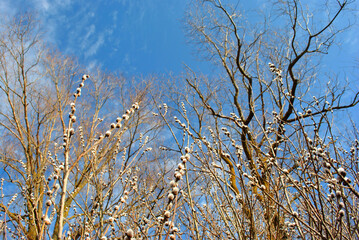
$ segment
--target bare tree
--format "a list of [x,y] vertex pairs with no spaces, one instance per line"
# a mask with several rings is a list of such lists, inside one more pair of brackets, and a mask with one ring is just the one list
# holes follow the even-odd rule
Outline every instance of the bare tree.
[[354,239],[358,237],[356,203],[358,199],[358,182],[356,156],[358,142],[353,140],[349,146],[351,154],[344,150],[345,145],[336,135],[332,112],[353,107],[358,104],[358,91],[353,94],[344,87],[339,87],[339,83],[329,84],[324,89],[322,72],[313,62],[319,60],[319,55],[329,51],[337,36],[346,26],[340,29],[336,28],[336,23],[350,3],[346,1],[327,1],[328,15],[325,20],[310,8],[299,1],[277,1],[276,6],[276,20],[267,19],[261,24],[251,25],[239,10],[226,5],[219,0],[196,1],[188,14],[189,35],[199,47],[199,53],[218,67],[218,75],[209,79],[188,68],[186,79],[189,88],[180,88],[178,125],[187,137],[177,141],[179,149],[187,144],[194,159],[186,167],[191,185],[185,187],[188,197],[192,196],[179,218],[186,227],[184,234],[193,238],[224,239],[288,239],[294,237],[305,239]]
[[[17,224],[18,230],[32,239],[35,233],[40,229],[43,205],[42,196],[46,190],[43,181],[43,173],[48,165],[46,154],[50,147],[48,142],[53,136],[54,128],[58,114],[56,110],[56,100],[50,96],[55,92],[50,88],[43,88],[47,84],[42,77],[44,73],[40,66],[44,53],[40,43],[39,31],[36,27],[35,21],[30,14],[16,18],[8,25],[2,24],[1,51],[1,89],[2,95],[1,124],[5,139],[12,142],[12,149],[3,149],[2,155],[3,174],[7,174],[7,179],[23,193],[25,208],[25,212],[20,214],[10,211],[5,202],[1,206],[2,211],[6,213],[11,221]],[[22,218],[22,214],[26,215],[27,225]],[[70,71],[74,73],[74,67],[68,65]]]
[[[0,231],[4,238],[47,239],[62,239],[66,236],[77,239],[87,236],[100,237],[110,233],[109,229],[114,223],[113,219],[126,214],[134,206],[136,218],[140,218],[140,208],[157,209],[152,206],[143,206],[141,198],[156,203],[163,194],[154,194],[143,189],[139,190],[137,186],[151,184],[152,191],[164,191],[160,176],[153,177],[153,173],[148,175],[146,182],[137,179],[152,167],[143,164],[141,170],[139,162],[143,158],[154,164],[161,158],[147,147],[155,138],[160,127],[159,121],[152,119],[151,105],[147,95],[149,84],[145,87],[128,87],[125,78],[112,74],[106,74],[99,70],[92,72],[91,77],[84,75],[80,82],[76,83],[81,70],[74,60],[46,47],[41,41],[38,24],[32,15],[24,15],[2,25],[0,86],[2,94],[1,117],[0,125],[3,136],[1,144],[1,159],[2,173],[1,188],[2,192],[0,209],[3,214]],[[124,235],[127,229],[117,233]],[[126,204],[130,195],[132,200]],[[90,88],[84,87],[90,82]],[[112,235],[116,228],[113,226]]]

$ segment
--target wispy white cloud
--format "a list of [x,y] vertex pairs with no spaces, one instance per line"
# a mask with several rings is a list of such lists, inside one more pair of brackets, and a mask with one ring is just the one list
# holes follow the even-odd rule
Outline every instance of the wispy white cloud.
[[91,44],[89,49],[87,50],[85,50],[85,57],[88,57],[96,54],[99,48],[104,44],[105,40],[104,34],[100,34],[97,38],[97,41],[95,43]]
[[85,37],[85,39],[88,39],[91,35],[95,33],[96,26],[93,24],[91,24],[89,29]]
[[35,8],[40,9],[46,11],[48,11],[50,7],[50,5],[48,1],[46,0],[36,0],[35,3],[38,6]]
[[95,72],[96,68],[99,67],[100,67],[100,66],[97,60],[92,60],[87,64],[87,68],[88,72]]
[[55,2],[57,6],[65,7],[71,5],[71,3],[74,1],[70,0],[57,0],[53,1]]

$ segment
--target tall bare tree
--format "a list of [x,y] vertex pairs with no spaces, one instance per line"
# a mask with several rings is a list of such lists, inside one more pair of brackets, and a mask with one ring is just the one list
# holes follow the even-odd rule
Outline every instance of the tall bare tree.
[[[186,227],[186,234],[192,238],[225,239],[287,239],[295,237],[306,239],[354,239],[358,237],[358,216],[355,209],[358,198],[358,181],[356,161],[358,142],[351,139],[350,154],[342,148],[347,144],[341,141],[336,134],[333,113],[353,107],[359,102],[358,91],[353,93],[331,78],[332,84],[326,85],[328,76],[317,66],[321,54],[328,52],[342,30],[348,28],[337,23],[350,5],[348,1],[327,1],[325,5],[327,16],[313,8],[314,3],[306,3],[295,0],[277,1],[275,5],[275,19],[266,18],[261,22],[256,18],[251,22],[244,17],[245,13],[219,0],[195,1],[187,16],[187,24],[191,40],[199,46],[198,54],[216,65],[215,77],[204,77],[189,68],[186,80],[188,88],[179,89],[177,126],[183,129],[186,138],[177,141],[180,150],[182,145],[190,147],[194,159],[186,165],[191,186],[186,185],[189,206],[183,208],[182,222]],[[263,14],[273,13],[266,9]]]
[[[2,135],[1,146],[1,190],[10,194],[2,194],[0,210],[3,214],[0,231],[4,238],[46,239],[44,238],[61,239],[66,236],[76,239],[86,236],[100,237],[109,232],[109,226],[114,223],[107,218],[123,215],[133,205],[141,205],[140,198],[150,199],[151,194],[146,191],[137,191],[137,186],[144,184],[151,184],[155,190],[164,188],[160,177],[146,176],[148,180],[139,182],[138,178],[151,168],[145,165],[140,170],[138,160],[144,159],[155,164],[160,157],[150,151],[146,146],[153,141],[160,127],[159,120],[152,120],[151,107],[147,94],[150,84],[143,87],[130,87],[122,76],[104,73],[100,70],[91,72],[91,78],[87,75],[79,77],[82,71],[75,60],[45,46],[41,39],[39,24],[32,15],[22,15],[9,22],[3,22],[1,28],[0,51],[1,62],[0,85],[2,102],[0,123]],[[129,204],[125,205],[129,194],[134,196]],[[151,200],[155,202],[160,194]]]

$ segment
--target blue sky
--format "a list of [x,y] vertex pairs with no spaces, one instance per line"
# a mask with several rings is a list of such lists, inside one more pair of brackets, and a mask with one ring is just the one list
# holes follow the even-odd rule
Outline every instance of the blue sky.
[[[205,72],[210,69],[209,65],[198,60],[193,54],[195,50],[191,44],[187,44],[183,26],[184,13],[189,0],[109,0],[105,1],[95,0],[0,0],[0,15],[12,16],[21,11],[36,11],[44,26],[46,39],[65,53],[77,56],[82,64],[90,68],[97,66],[113,71],[123,72],[127,75],[143,75],[155,73],[180,73],[183,69],[183,63]],[[355,58],[358,66],[359,46],[358,25],[355,25],[352,29],[346,32],[340,39],[342,46],[333,50],[326,59],[325,64],[331,67],[336,67],[348,72],[354,72],[353,68]],[[252,7],[260,6],[266,8],[270,7],[269,1],[261,0],[251,1],[241,1],[239,7]],[[255,11],[247,11],[250,17],[255,15]]]
[[80,61],[89,67],[100,66],[110,70],[123,72],[129,74],[136,74],[163,73],[172,71],[177,72],[181,71],[184,62],[190,62],[194,60],[191,50],[186,41],[181,21],[184,13],[187,0],[158,0],[144,1],[130,0],[108,1],[34,0],[25,1],[15,0],[0,0],[0,6],[2,14],[13,15],[19,10],[32,9],[36,11],[44,25],[47,39],[63,52],[78,56]]

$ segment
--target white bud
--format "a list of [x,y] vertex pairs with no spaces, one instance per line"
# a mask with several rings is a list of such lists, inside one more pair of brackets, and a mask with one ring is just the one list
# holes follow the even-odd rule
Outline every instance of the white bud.
[[179,193],[179,188],[178,187],[174,187],[172,190],[172,192],[175,196],[176,195]]
[[52,205],[52,201],[51,200],[47,200],[46,202],[46,206],[51,206]]
[[345,168],[340,167],[338,170],[338,172],[340,175],[344,177],[346,174],[345,170],[343,169]]
[[175,196],[171,193],[168,195],[168,198],[171,202],[173,200]]
[[51,223],[51,221],[48,216],[45,216],[43,220],[45,224],[46,225],[50,225]]
[[132,229],[128,229],[126,233],[127,236],[131,238],[134,236],[134,233]]
[[170,212],[169,211],[165,211],[164,216],[166,217],[164,218],[169,218],[170,216]]
[[170,186],[172,187],[176,187],[177,185],[177,183],[173,180],[171,181],[170,182]]

